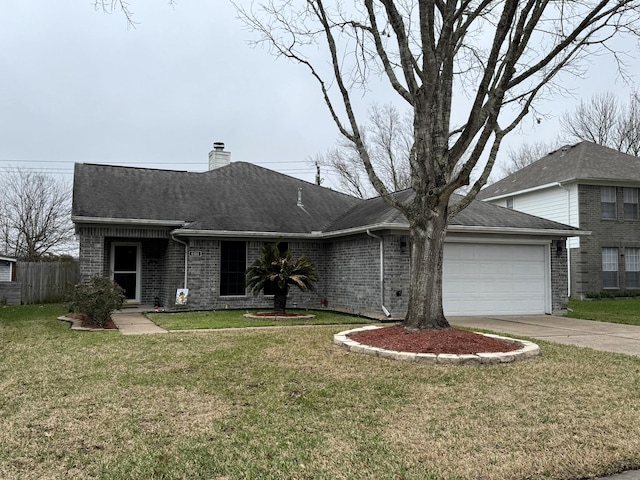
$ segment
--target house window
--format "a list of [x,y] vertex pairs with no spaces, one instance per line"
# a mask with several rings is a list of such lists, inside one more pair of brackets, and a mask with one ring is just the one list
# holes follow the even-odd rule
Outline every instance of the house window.
[[601,215],[603,219],[616,219],[616,187],[610,187],[601,187]]
[[[272,282],[265,284],[263,292],[264,292],[264,295],[274,295],[275,293],[275,282]],[[278,245],[278,249],[281,254],[285,253],[288,249],[288,242],[279,242]]]
[[245,295],[245,286],[246,262],[246,242],[242,241],[221,241],[221,251],[220,270],[221,274],[220,281],[220,296],[240,296]]
[[603,288],[618,288],[618,248],[602,248],[602,280]]
[[514,198],[512,197],[508,197],[506,200],[506,208],[511,209],[515,208],[514,207]]
[[640,248],[627,248],[625,251],[625,262],[626,288],[640,288]]
[[623,188],[624,206],[624,218],[628,220],[636,220],[639,218],[638,213],[638,188]]

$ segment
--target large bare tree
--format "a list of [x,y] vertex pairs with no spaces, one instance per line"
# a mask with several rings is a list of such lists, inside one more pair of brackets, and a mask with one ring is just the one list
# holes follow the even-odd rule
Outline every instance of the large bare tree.
[[[442,307],[442,271],[443,249],[449,218],[468,206],[485,183],[492,169],[503,138],[530,112],[537,97],[561,86],[553,81],[561,71],[584,75],[588,57],[594,53],[615,52],[612,42],[620,35],[635,35],[640,25],[640,2],[636,0],[597,1],[589,0],[361,0],[357,1],[293,0],[266,0],[247,9],[237,6],[242,18],[276,54],[302,64],[317,81],[323,98],[341,134],[354,144],[375,190],[386,202],[405,214],[410,227],[412,269],[410,275],[408,310],[404,325],[408,330],[449,327]],[[355,105],[360,98],[354,93],[359,85],[368,88],[370,80],[377,82],[382,78],[412,110],[414,141],[410,155],[412,198],[404,203],[393,195],[374,168]],[[450,205],[452,193],[470,183],[470,188],[460,201]],[[471,182],[473,170],[478,170],[475,181]],[[463,107],[464,115],[455,115]]]
[[626,103],[620,101],[614,92],[605,92],[594,96],[587,101],[582,101],[576,109],[563,115],[561,121],[563,132],[569,140],[577,141],[586,140],[615,149],[622,152],[637,156],[640,156],[640,94],[633,92]]
[[4,172],[0,178],[0,250],[4,250],[8,253],[26,261],[37,261],[55,255],[67,253],[74,239],[74,233],[70,215],[71,209],[70,187],[61,180],[43,173],[16,168]]
[[[409,158],[413,143],[413,133],[412,116],[400,113],[393,104],[378,105],[374,103],[369,112],[369,121],[362,129],[362,141],[366,146],[372,165],[387,189],[393,192],[405,189],[410,187],[410,163]],[[346,138],[342,137],[335,146],[323,154],[317,155],[314,160],[318,164],[326,167],[337,176],[342,190],[360,198],[367,198],[375,196],[376,192],[369,180],[367,173],[362,161],[356,144]]]

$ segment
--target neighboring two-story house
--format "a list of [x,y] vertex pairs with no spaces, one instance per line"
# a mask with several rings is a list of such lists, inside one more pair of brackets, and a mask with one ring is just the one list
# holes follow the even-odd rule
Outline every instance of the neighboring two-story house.
[[580,298],[586,295],[601,292],[640,291],[640,217],[639,213],[640,169],[640,158],[589,142],[584,141],[577,144],[565,146],[520,170],[487,187],[480,193],[479,198],[491,203],[570,225],[592,233],[586,236],[572,237],[567,240],[570,296]]

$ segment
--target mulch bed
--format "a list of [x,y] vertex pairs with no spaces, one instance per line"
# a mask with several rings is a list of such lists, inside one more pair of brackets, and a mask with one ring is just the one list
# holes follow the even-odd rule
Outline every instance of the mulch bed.
[[250,314],[257,317],[283,317],[288,318],[305,317],[309,315],[305,314],[285,313],[267,312],[258,312]]
[[396,351],[415,353],[454,354],[466,354],[508,352],[518,350],[521,345],[489,337],[472,332],[452,328],[437,330],[421,330],[412,332],[405,330],[401,324],[387,327],[352,333],[348,337],[364,345]]
[[99,326],[94,323],[84,314],[68,313],[66,317],[75,319],[81,321],[81,325],[83,328],[96,329],[113,330],[118,328],[110,318],[105,326]]

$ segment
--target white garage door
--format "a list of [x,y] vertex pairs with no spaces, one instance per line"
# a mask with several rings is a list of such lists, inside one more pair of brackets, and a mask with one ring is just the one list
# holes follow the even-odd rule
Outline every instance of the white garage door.
[[447,243],[444,250],[443,287],[443,300],[445,314],[451,316],[490,315],[545,314],[550,291],[544,245],[511,245]]

